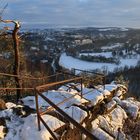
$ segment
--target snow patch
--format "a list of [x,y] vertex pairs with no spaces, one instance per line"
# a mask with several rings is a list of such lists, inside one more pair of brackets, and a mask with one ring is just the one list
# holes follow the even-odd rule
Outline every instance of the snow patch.
[[0,139],[3,139],[5,135],[4,131],[3,133],[5,127],[4,126],[0,126]]
[[[25,119],[25,122],[22,128],[22,130],[20,134],[21,138],[21,140],[29,140],[27,139],[32,140],[51,140],[49,139],[53,137],[51,135],[47,130],[42,124],[41,122],[41,131],[38,131],[38,128],[36,115],[31,115],[29,116]],[[65,124],[56,118],[48,115],[43,115],[42,117],[45,121],[51,130],[53,131],[60,127],[61,126],[62,126]]]

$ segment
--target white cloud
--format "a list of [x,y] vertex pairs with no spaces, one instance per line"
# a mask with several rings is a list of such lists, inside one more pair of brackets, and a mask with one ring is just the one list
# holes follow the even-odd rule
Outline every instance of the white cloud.
[[[9,5],[6,12],[5,13],[5,17],[9,17],[20,20],[23,22],[37,22],[53,24],[74,25],[89,25],[93,26],[100,25],[105,26],[103,25],[110,26],[139,26],[140,18],[140,10],[139,6],[140,4],[140,0],[29,0],[16,0],[10,1],[12,0],[7,0]],[[131,20],[135,19],[135,21]]]

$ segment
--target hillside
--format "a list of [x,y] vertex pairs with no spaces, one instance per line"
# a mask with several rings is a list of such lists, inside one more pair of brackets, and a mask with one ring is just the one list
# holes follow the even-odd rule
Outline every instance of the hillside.
[[[86,88],[83,84],[83,94],[82,98],[77,92],[80,88],[79,84],[70,83],[65,86],[61,86],[58,90],[50,90],[46,92],[41,93],[48,98],[54,103],[61,109],[90,132],[94,137],[100,140],[116,140],[114,139],[123,140],[136,140],[140,139],[140,103],[133,98],[125,98],[125,94],[127,94],[127,88],[122,85],[113,83],[105,85],[105,90],[102,86],[98,86],[93,88]],[[27,96],[21,100],[22,105],[17,105],[13,103],[7,102],[5,105],[3,102],[3,111],[1,104],[0,117],[0,138],[3,140],[50,140],[51,136],[42,123],[41,124],[41,131],[38,131],[37,118],[35,102],[35,96]],[[55,109],[52,109],[48,103],[39,96],[39,109],[43,110],[51,108],[48,112],[42,116],[42,117],[47,124],[55,134],[58,139],[67,140],[76,140],[83,139],[87,140],[86,136],[81,133],[73,124],[67,122],[67,120],[60,115]],[[74,90],[69,87],[72,85],[76,87]],[[62,103],[60,102],[65,101]]]
[[17,0],[13,1],[7,0],[0,0],[0,140],[140,140],[140,23],[140,18],[138,13],[140,13],[140,0],[115,0],[59,0],[31,1]]

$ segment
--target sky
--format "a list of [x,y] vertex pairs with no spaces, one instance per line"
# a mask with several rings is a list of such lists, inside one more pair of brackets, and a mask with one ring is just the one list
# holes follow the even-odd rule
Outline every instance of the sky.
[[131,27],[140,28],[140,0],[0,0],[0,9],[5,3],[9,3],[6,9],[3,14],[3,18],[6,19],[10,19],[19,20],[24,26],[27,25],[35,26],[36,25],[46,25],[66,27],[79,26],[103,27]]

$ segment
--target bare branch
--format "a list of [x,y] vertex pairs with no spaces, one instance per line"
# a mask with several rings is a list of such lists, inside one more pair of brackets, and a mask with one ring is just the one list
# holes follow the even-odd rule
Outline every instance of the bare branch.
[[2,16],[2,15],[7,7],[8,5],[8,3],[6,4],[5,5],[0,12],[0,20]]
[[1,22],[6,23],[14,23],[18,29],[19,27],[20,29],[20,25],[19,21],[11,20],[6,20],[0,19]]
[[12,35],[12,33],[10,32],[5,32],[7,33],[2,33],[1,32],[0,37],[4,37],[8,35]]

